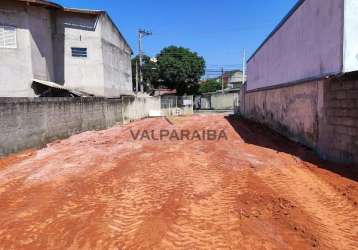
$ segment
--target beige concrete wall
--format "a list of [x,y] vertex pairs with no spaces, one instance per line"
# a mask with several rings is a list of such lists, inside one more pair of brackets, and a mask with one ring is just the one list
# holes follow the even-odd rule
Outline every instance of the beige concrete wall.
[[237,103],[238,93],[229,93],[221,94],[223,93],[219,93],[211,95],[211,108],[215,110],[221,110],[219,109],[225,110],[225,109],[229,110],[230,109],[234,109],[235,105],[235,103],[236,101]]
[[335,161],[349,163],[354,162],[358,163],[358,81],[350,79],[331,79],[327,80],[313,81],[286,87],[251,92],[247,92],[245,85],[241,94],[241,102],[240,111],[243,116],[267,125],[282,134],[294,140],[302,143],[316,150],[323,158],[327,158]]
[[232,109],[233,110],[238,106],[239,98],[239,93],[223,93],[225,94],[219,93],[212,93],[210,94],[203,94],[200,98],[200,105],[201,103],[200,109],[204,109],[223,110],[228,110]]
[[301,141],[313,147],[317,145],[318,129],[318,122],[317,118],[320,111],[317,106],[319,89],[323,86],[321,82],[316,81],[297,85],[269,90],[252,92],[246,93],[244,100],[240,101],[245,103],[243,106],[245,109],[244,113],[247,117],[268,125],[286,135],[293,136],[297,141]]

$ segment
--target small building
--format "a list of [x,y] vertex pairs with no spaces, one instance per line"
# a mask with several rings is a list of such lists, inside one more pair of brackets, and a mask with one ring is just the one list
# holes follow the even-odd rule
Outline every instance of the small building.
[[224,74],[220,74],[220,76],[213,79],[220,83],[221,83],[222,79],[224,83],[224,88],[231,89],[236,89],[240,88],[243,83],[243,72],[240,70],[233,70],[229,71],[225,71]]
[[241,92],[240,111],[244,116],[266,124],[281,133],[314,149],[324,158],[347,163],[358,162],[358,16],[358,0],[300,0],[254,53],[248,61],[248,79]]
[[65,8],[57,4],[41,0],[1,0],[0,5],[0,97],[33,97],[41,95],[44,90],[58,87],[62,90],[68,90],[72,93],[84,93],[88,95],[108,97],[115,97],[132,94],[131,67],[131,60],[132,50],[118,28],[105,11],[74,9]]
[[155,89],[153,92],[153,96],[157,97],[158,96],[176,96],[177,94],[177,93],[176,89],[160,88],[159,89]]
[[243,82],[243,72],[240,70],[233,70],[231,71],[227,71],[225,72],[223,77],[224,81],[224,85],[231,89],[235,89],[240,88]]

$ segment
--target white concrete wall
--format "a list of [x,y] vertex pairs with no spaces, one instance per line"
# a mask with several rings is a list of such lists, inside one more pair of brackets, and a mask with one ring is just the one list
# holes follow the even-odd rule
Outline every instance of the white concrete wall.
[[344,18],[345,22],[344,27],[344,65],[343,72],[352,72],[358,70],[358,12],[358,0],[345,0],[345,14]]
[[123,120],[124,122],[128,122],[144,118],[149,117],[151,112],[155,111],[159,112],[161,109],[161,101],[160,97],[123,97],[123,105],[124,103],[122,110],[123,116]]
[[[0,4],[0,24],[16,27],[17,39],[17,48],[11,49],[0,48],[0,97],[33,97],[37,95],[31,87],[33,78],[42,80],[51,81],[98,96],[115,97],[132,94],[131,63],[131,50],[107,16],[72,12],[60,10],[56,11],[37,6],[28,6],[17,1],[3,0]],[[87,48],[88,58],[72,57],[71,47]]]
[[54,72],[53,43],[52,37],[53,31],[51,13],[48,9],[28,6],[28,25],[30,33],[31,50],[32,64],[33,78],[41,80],[51,81],[55,81]]
[[[64,35],[65,39],[64,46],[64,51],[65,55],[64,60],[64,78],[65,86],[100,96],[111,97],[117,97],[132,94],[131,63],[131,51],[111,22],[105,15],[98,16],[94,15],[64,12],[58,20],[59,23],[64,26]],[[73,47],[87,48],[88,58],[80,58],[72,57],[71,49]],[[93,29],[83,28],[85,27],[93,27]]]
[[102,51],[104,67],[104,80],[105,96],[109,97],[113,96],[128,95],[132,94],[132,81],[131,54],[131,50],[125,42],[121,35],[114,26],[110,19],[105,15],[101,16],[102,46]]
[[306,0],[281,27],[258,51],[248,63],[248,82],[247,89],[251,90],[285,84],[326,75],[340,73],[342,69],[343,28],[343,16],[344,0]]
[[[58,19],[59,23],[64,25],[64,34],[65,38],[64,47],[64,64],[65,86],[100,96],[104,96],[104,75],[101,36],[101,27],[97,22],[97,16],[84,14],[64,12]],[[71,48],[74,47],[87,48],[88,58],[82,58],[72,57]],[[85,28],[83,26],[93,27],[93,30]]]
[[0,97],[27,97],[34,96],[34,92],[31,88],[32,68],[31,51],[30,36],[28,28],[28,15],[26,10],[21,4],[15,3],[12,1],[0,1],[0,23],[5,25],[16,26],[17,44],[17,49],[8,49],[0,48]]

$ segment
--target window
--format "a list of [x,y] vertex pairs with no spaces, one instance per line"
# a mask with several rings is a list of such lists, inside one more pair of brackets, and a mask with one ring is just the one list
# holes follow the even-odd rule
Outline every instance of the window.
[[72,57],[81,57],[86,58],[87,56],[87,48],[82,48],[72,47],[71,49],[72,53]]
[[0,48],[17,48],[16,31],[16,27],[0,25]]

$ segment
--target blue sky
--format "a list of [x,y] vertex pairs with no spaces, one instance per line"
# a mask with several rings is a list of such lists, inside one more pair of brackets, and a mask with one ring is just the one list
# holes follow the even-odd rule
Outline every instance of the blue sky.
[[217,68],[224,65],[226,69],[241,68],[243,49],[246,49],[248,56],[250,56],[277,24],[288,12],[298,0],[223,0],[219,1],[197,0],[116,0],[53,0],[67,7],[97,9],[106,10],[112,17],[136,54],[137,50],[137,28],[144,28],[152,31],[154,35],[145,39],[144,46],[146,54],[154,57],[164,46],[175,45],[186,47],[197,52],[205,58],[209,68]]

